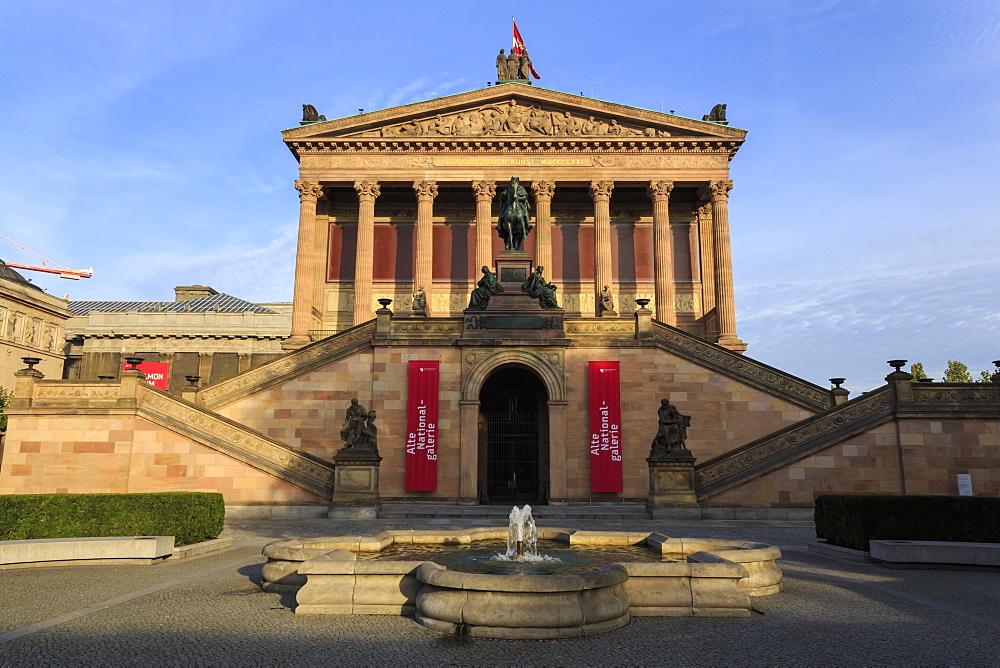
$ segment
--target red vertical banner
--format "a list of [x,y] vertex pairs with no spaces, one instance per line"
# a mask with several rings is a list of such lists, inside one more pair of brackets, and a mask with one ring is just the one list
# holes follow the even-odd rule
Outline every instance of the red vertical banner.
[[622,471],[620,386],[619,362],[609,362],[589,361],[590,441],[591,492],[623,492]]
[[[168,390],[169,372],[170,364],[165,362],[143,362],[136,367],[146,375],[145,382],[163,390]],[[129,370],[134,367],[126,362],[122,362],[122,370]]]
[[408,368],[408,389],[406,455],[406,475],[405,490],[410,491],[437,491],[437,434],[438,412],[439,361],[410,361]]

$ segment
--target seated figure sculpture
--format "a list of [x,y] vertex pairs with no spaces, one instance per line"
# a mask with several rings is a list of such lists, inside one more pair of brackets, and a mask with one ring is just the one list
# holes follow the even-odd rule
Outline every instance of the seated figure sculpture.
[[345,443],[345,448],[353,448],[358,444],[367,414],[364,406],[360,404],[357,398],[353,398],[345,413],[345,417],[340,430],[340,437]]
[[555,292],[557,288],[556,284],[549,283],[544,279],[543,274],[544,266],[538,266],[525,283],[521,287],[522,291],[539,300],[540,305],[544,309],[561,309],[557,302]]
[[468,308],[473,309],[486,310],[491,296],[503,291],[503,287],[500,283],[495,273],[491,272],[487,266],[483,266],[481,270],[484,276],[477,283],[478,287],[472,291]]
[[687,429],[690,425],[691,417],[687,415],[682,415],[676,407],[666,398],[662,398],[660,407],[657,412],[658,416],[658,426],[656,435],[652,442],[650,457],[654,458],[661,457],[685,457],[690,456],[690,452],[686,447]]

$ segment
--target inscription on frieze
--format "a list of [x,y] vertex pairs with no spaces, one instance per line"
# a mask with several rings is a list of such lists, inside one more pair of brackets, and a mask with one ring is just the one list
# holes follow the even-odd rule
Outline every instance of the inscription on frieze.
[[508,282],[517,282],[524,283],[527,279],[527,273],[525,268],[521,267],[502,267],[500,275],[500,281],[505,283]]
[[520,157],[444,157],[434,156],[434,166],[438,167],[465,166],[562,166],[576,166],[587,167],[592,166],[592,159],[588,156],[584,157],[564,158],[555,157],[551,158]]
[[527,330],[536,329],[541,330],[560,329],[560,319],[556,317],[536,316],[479,315],[465,317],[465,327],[469,330],[488,330],[492,329],[503,330]]

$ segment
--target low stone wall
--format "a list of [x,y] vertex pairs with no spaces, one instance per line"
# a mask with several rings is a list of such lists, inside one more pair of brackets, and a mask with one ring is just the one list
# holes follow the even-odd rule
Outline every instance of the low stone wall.
[[0,541],[0,567],[23,567],[28,564],[51,565],[63,565],[83,562],[89,565],[94,563],[109,564],[113,563],[146,564],[169,557],[174,554],[174,536],[138,536],[134,537],[93,537]]
[[882,564],[891,567],[895,565],[928,567],[957,565],[961,566],[1000,567],[1000,543],[984,543],[937,541],[871,540],[869,542],[872,560],[880,560]]

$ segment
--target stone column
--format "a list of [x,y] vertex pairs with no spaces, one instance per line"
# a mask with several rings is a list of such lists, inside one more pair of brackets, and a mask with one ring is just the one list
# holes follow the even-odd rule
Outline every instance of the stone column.
[[531,188],[535,198],[536,210],[536,241],[535,256],[536,266],[542,266],[546,268],[545,275],[550,281],[553,279],[551,229],[551,202],[555,189],[555,184],[547,181],[532,182]]
[[594,203],[594,222],[595,302],[595,315],[600,316],[600,295],[604,285],[612,286],[612,270],[610,216],[610,199],[614,186],[614,181],[592,181],[589,188],[590,195]]
[[476,204],[476,256],[474,275],[478,276],[481,266],[493,267],[493,260],[492,243],[493,233],[491,217],[492,201],[496,193],[496,186],[494,182],[484,180],[472,183]]
[[309,181],[297,180],[295,185],[300,197],[300,211],[294,286],[292,328],[290,337],[286,341],[283,347],[294,349],[310,342],[309,331],[312,327],[315,267],[320,257],[315,236],[315,224],[317,200],[324,193],[321,185]]
[[655,308],[656,319],[671,326],[676,326],[676,316],[674,302],[674,275],[672,237],[669,216],[669,196],[674,186],[673,181],[650,182],[646,189],[653,205],[653,221]]
[[206,384],[210,384],[212,381],[213,362],[214,358],[213,353],[199,352],[199,358],[198,375],[204,380]]
[[358,325],[371,319],[374,310],[372,305],[373,297],[372,293],[373,273],[375,200],[380,194],[380,185],[374,181],[361,180],[353,183],[359,202],[354,289],[353,325]]
[[425,291],[427,305],[425,311],[426,316],[433,316],[433,202],[438,193],[438,187],[435,182],[422,181],[412,183],[417,196],[417,212],[415,254],[414,261],[414,293],[421,285]]
[[250,369],[252,360],[251,357],[251,353],[245,352],[239,352],[238,355],[238,367],[237,372],[242,373]]
[[734,185],[730,179],[710,182],[709,188],[712,206],[713,224],[713,242],[715,267],[716,307],[719,334],[718,343],[733,350],[741,352],[747,347],[737,338],[736,332],[734,295],[728,214],[728,193]]

